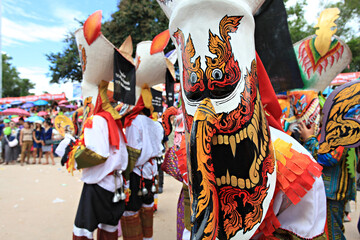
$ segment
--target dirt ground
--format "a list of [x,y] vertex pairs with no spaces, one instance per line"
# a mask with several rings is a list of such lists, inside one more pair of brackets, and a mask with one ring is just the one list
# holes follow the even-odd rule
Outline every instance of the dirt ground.
[[[0,239],[13,240],[27,239],[30,240],[44,240],[42,239],[60,240],[71,239],[74,219],[82,187],[81,176],[80,172],[75,172],[73,176],[66,171],[64,167],[61,167],[57,157],[55,166],[49,165],[28,165],[22,166],[18,165],[0,165]],[[155,213],[154,224],[154,240],[169,240],[176,239],[176,211],[177,201],[182,185],[170,176],[165,176],[164,193],[159,195],[158,211]],[[351,214],[352,221],[345,224],[347,239],[352,240],[360,239],[356,226],[360,211],[359,207],[355,208],[355,202],[351,202],[351,206],[353,210]]]

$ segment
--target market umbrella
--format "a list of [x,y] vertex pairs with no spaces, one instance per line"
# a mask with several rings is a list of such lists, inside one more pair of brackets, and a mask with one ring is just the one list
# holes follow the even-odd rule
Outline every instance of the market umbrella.
[[16,100],[14,101],[13,101],[9,104],[14,105],[18,105],[24,103],[22,101]]
[[[15,117],[10,120],[16,123],[18,123],[20,118],[21,117]],[[24,119],[25,121],[27,120],[25,119]]]
[[32,122],[39,121],[39,120],[43,122],[45,121],[45,119],[39,116],[32,116],[28,118],[24,121],[28,122]]
[[40,117],[44,116],[49,115],[49,113],[45,111],[41,111],[39,112],[38,112],[37,116],[42,116]]
[[9,104],[3,104],[5,105],[1,105],[0,109],[1,107],[1,109],[5,109],[11,107],[11,105]]
[[41,99],[34,102],[35,107],[36,106],[41,106],[46,105],[49,103],[46,101]]
[[69,103],[67,100],[61,100],[59,103],[59,105],[65,105]]
[[73,105],[69,104],[71,105],[67,105],[64,107],[71,109],[76,109],[78,107]]
[[2,115],[13,115],[26,116],[30,116],[30,113],[22,109],[16,108],[10,108],[5,110],[0,113]]
[[25,103],[20,107],[24,109],[30,108],[35,106],[33,102],[27,102]]

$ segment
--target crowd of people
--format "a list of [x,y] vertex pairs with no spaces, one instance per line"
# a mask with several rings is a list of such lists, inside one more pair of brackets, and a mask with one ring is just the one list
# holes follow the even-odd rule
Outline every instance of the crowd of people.
[[63,138],[63,136],[54,128],[53,124],[55,116],[51,118],[49,114],[45,116],[44,121],[40,120],[37,120],[33,122],[28,121],[23,117],[18,118],[16,122],[12,119],[7,117],[0,120],[1,146],[1,163],[8,165],[15,164],[19,162],[22,167],[25,164],[50,164],[55,165],[54,156],[56,147]]

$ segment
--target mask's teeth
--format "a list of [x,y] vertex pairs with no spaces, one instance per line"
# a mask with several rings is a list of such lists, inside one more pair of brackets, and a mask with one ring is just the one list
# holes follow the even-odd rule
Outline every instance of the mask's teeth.
[[229,141],[233,155],[234,159],[235,158],[236,150],[236,141],[234,136],[232,134],[229,139]]
[[246,129],[245,129],[242,131],[244,135],[244,136],[243,140],[244,139],[248,137]]
[[[233,187],[238,187],[241,189],[249,189],[254,188],[259,181],[260,180],[256,180],[256,177],[254,179],[254,176],[258,176],[260,176],[259,175],[258,171],[254,171],[253,176],[249,176],[251,177],[246,179],[240,178],[235,177],[237,176],[230,176],[228,169],[226,175],[227,176],[223,176],[220,178],[216,178],[216,182],[217,186],[231,185]],[[258,166],[258,164],[254,164],[257,166]]]
[[223,136],[224,140],[224,144],[227,145],[229,144],[229,136],[225,135]]
[[241,178],[238,179],[238,184],[239,188],[244,189],[245,187],[245,180]]
[[218,143],[218,138],[215,134],[212,138],[212,143],[213,145],[217,145]]
[[237,187],[238,185],[238,180],[236,176],[231,176],[231,184],[233,187]]
[[240,143],[240,137],[239,133],[236,133],[235,137],[236,135],[236,143]]
[[226,184],[229,185],[230,185],[230,175],[228,170],[227,169],[226,178]]
[[244,131],[246,130],[241,130],[239,133],[241,142],[243,139],[244,141]]
[[218,144],[220,144],[220,145],[224,143],[224,139],[222,135],[218,135]]
[[225,176],[222,176],[221,179],[221,184],[224,185],[225,185],[226,181]]
[[221,182],[220,178],[216,178],[216,180],[217,186],[221,186]]
[[251,185],[250,179],[246,179],[245,182],[246,188],[249,189],[250,189]]

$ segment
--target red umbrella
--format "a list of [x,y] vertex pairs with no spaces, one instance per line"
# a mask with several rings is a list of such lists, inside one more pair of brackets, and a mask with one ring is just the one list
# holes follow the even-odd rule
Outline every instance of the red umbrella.
[[68,101],[66,100],[61,100],[59,103],[59,105],[64,105],[68,104]]
[[38,112],[37,116],[42,116],[40,117],[44,116],[49,115],[49,113],[45,111],[41,111],[39,112]]
[[30,113],[22,109],[16,108],[10,108],[5,110],[0,113],[2,115],[13,115],[26,116],[30,116]]
[[[21,117],[16,117],[14,118],[13,118],[10,120],[16,123],[18,123],[20,118]],[[27,118],[23,119],[26,120],[26,119]]]

